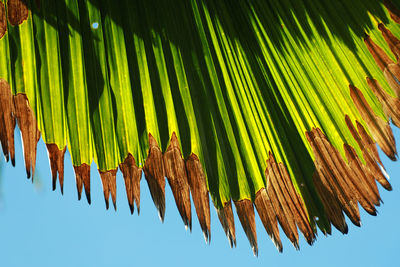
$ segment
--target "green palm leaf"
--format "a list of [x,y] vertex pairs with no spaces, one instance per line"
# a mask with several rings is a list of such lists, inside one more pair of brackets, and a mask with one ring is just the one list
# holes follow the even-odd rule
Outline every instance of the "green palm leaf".
[[17,120],[23,139],[25,163],[28,177],[34,176],[37,140],[42,137],[48,148],[55,190],[57,175],[63,193],[63,161],[67,146],[74,166],[79,200],[83,188],[90,204],[90,165],[94,162],[99,170],[107,209],[110,195],[116,209],[116,175],[118,168],[122,171],[131,212],[140,209],[140,181],[142,169],[162,221],[165,213],[165,176],[172,189],[178,209],[186,227],[192,227],[190,193],[207,242],[210,237],[209,193],[231,246],[236,243],[232,206],[233,201],[241,223],[255,253],[257,249],[254,205],[271,239],[281,252],[282,246],[278,223],[297,249],[299,245],[299,229],[309,244],[315,241],[317,228],[330,235],[332,225],[345,234],[348,230],[343,212],[356,225],[361,225],[358,204],[373,216],[381,202],[376,180],[386,189],[392,190],[377,152],[376,143],[393,161],[398,156],[389,123],[390,118],[398,127],[400,116],[400,66],[396,63],[400,56],[400,14],[397,1],[354,1],[274,0],[222,1],[200,0],[181,1],[75,0],[53,1],[1,0],[0,5],[0,139],[5,157],[14,163],[14,128]]

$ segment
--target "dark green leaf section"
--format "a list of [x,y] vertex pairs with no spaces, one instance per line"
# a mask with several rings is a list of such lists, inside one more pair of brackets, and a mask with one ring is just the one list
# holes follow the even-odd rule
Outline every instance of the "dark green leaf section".
[[[115,76],[116,64],[113,62],[109,62],[112,67],[110,73],[107,67],[107,61],[106,46],[108,45],[110,54],[114,53],[112,44],[105,43],[103,37],[103,25],[102,21],[104,21],[105,32],[113,33],[112,28],[112,23],[109,18],[101,15],[101,10],[94,8],[90,2],[80,1],[82,6],[80,9],[87,12],[82,12],[82,31],[86,76],[88,92],[89,110],[92,128],[92,131],[95,149],[95,160],[98,164],[98,168],[103,171],[111,169],[115,169],[115,162],[124,160],[118,158],[118,148],[116,140],[115,123],[113,113],[114,112],[112,103],[115,99],[112,94],[111,87],[123,88],[127,85],[114,84],[119,81]],[[109,36],[108,40],[114,40],[113,36]],[[118,103],[122,103],[120,98]],[[111,84],[109,77],[111,77]]]
[[[90,98],[100,96],[90,95],[87,89],[86,70],[83,52],[82,33],[80,26],[80,20],[78,4],[77,0],[68,0],[64,2],[57,2],[57,24],[59,28],[60,44],[60,53],[62,64],[64,93],[67,125],[68,129],[68,140],[69,148],[74,166],[79,166],[84,163],[91,165],[94,156],[93,149],[93,135],[90,116]],[[103,165],[105,160],[103,159]]]
[[345,116],[367,126],[351,99],[349,85],[359,88],[376,115],[388,122],[380,103],[366,83],[365,77],[377,79],[388,93],[394,94],[364,43],[365,32],[393,59],[390,49],[377,28],[378,23],[383,22],[395,36],[400,36],[400,27],[389,20],[389,15],[380,1],[364,0],[347,1],[281,0],[216,1],[208,0],[172,1],[160,0],[133,1],[127,0],[66,0],[62,1],[43,1],[39,9],[32,2],[28,20],[18,26],[12,27],[0,41],[0,77],[11,82],[14,94],[26,93],[37,118],[45,143],[56,143],[61,149],[67,144],[75,167],[95,161],[100,171],[113,170],[131,154],[138,165],[143,165],[148,153],[148,135],[152,134],[163,152],[168,147],[171,136],[175,131],[185,159],[192,153],[197,155],[204,168],[210,193],[215,206],[219,209],[232,200],[255,199],[257,192],[270,186],[264,174],[270,155],[285,166],[295,189],[305,203],[310,224],[317,224],[325,232],[330,232],[330,225],[312,180],[315,156],[305,133],[319,127],[340,154],[345,158],[344,143],[352,146],[363,161],[363,151],[346,125]]
[[[103,1],[103,13],[107,14],[104,17],[105,35],[107,51],[108,69],[110,79],[109,83],[112,90],[109,94],[111,101],[108,106],[113,110],[109,110],[107,115],[112,118],[104,118],[105,129],[113,129],[106,124],[110,121],[114,121],[115,128],[119,151],[119,158],[116,160],[122,163],[130,152],[136,160],[140,161],[143,157],[141,153],[140,148],[138,132],[130,79],[129,72],[128,59],[126,50],[124,33],[121,26],[122,16],[115,21],[111,18],[117,18],[118,7],[113,4],[113,1]],[[97,24],[99,28],[101,24],[101,18],[91,17],[89,23],[92,27],[92,31],[98,34],[91,39],[97,40],[98,46],[102,45],[101,29],[95,27]],[[99,62],[99,65],[105,68],[107,66],[106,62]],[[101,48],[101,56],[104,57],[105,53],[104,47]],[[92,5],[91,9],[94,13],[95,9]],[[93,59],[99,59],[99,55]],[[88,25],[88,23],[84,23],[81,25]],[[110,140],[106,136],[105,140]],[[108,11],[111,15],[107,15]],[[114,113],[114,118],[111,117]],[[89,2],[87,5],[91,5]],[[97,77],[100,79],[103,77]]]
[[33,15],[35,30],[35,43],[38,78],[38,87],[36,91],[38,95],[38,102],[42,116],[38,116],[38,125],[41,130],[43,139],[47,144],[57,144],[60,149],[63,149],[66,145],[67,140],[66,117],[64,105],[64,96],[60,52],[58,28],[48,22],[55,17],[51,17],[56,13],[56,3],[51,1],[44,1],[39,9],[34,10]]

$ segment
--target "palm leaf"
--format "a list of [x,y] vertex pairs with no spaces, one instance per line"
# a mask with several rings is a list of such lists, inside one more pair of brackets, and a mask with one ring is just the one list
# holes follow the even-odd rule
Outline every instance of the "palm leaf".
[[331,234],[331,224],[345,234],[348,230],[343,212],[356,225],[361,225],[358,204],[373,216],[381,202],[376,180],[386,189],[392,190],[377,152],[376,143],[393,161],[398,157],[389,121],[399,124],[400,66],[396,63],[400,55],[400,35],[398,2],[385,1],[299,1],[279,0],[218,1],[200,0],[181,1],[75,0],[51,1],[1,0],[0,8],[0,139],[5,157],[14,163],[14,130],[16,120],[22,133],[27,176],[34,176],[37,140],[42,137],[49,151],[54,189],[58,178],[63,193],[63,161],[67,146],[74,166],[79,200],[83,189],[90,204],[90,165],[94,162],[99,170],[107,209],[110,195],[116,209],[116,175],[118,168],[122,171],[131,212],[140,209],[140,181],[142,169],[162,221],[165,213],[165,176],[172,189],[178,209],[186,227],[192,227],[190,193],[207,242],[210,237],[209,192],[231,246],[236,243],[232,204],[233,200],[240,221],[255,253],[257,249],[254,205],[271,239],[281,252],[282,246],[278,223],[295,247],[299,247],[298,228],[310,245],[314,242],[318,228],[325,234]]

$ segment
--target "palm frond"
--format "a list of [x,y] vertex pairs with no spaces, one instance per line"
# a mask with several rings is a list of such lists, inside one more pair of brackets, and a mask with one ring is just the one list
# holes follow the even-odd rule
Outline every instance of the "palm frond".
[[258,254],[254,206],[274,244],[282,252],[282,244],[278,224],[295,247],[299,248],[299,229],[310,245],[316,240],[317,227],[325,234],[331,234],[331,224],[344,234],[348,231],[344,213],[356,225],[360,225],[359,205],[373,216],[381,201],[376,181],[388,190],[392,189],[376,148],[377,143],[389,158],[396,160],[397,152],[389,120],[399,126],[400,67],[397,62],[400,56],[399,2],[386,1],[317,1],[263,0],[229,1],[194,0],[187,1],[71,0],[54,1],[2,0],[0,6],[0,138],[5,157],[14,163],[14,146],[13,133],[16,121],[22,133],[27,177],[34,176],[36,156],[36,145],[41,135],[48,148],[54,189],[58,178],[63,193],[63,161],[67,146],[74,166],[79,200],[83,189],[90,204],[90,165],[94,161],[99,170],[107,209],[110,195],[116,209],[116,175],[118,168],[122,171],[131,212],[140,209],[140,179],[143,171],[161,220],[165,214],[165,176],[170,186],[185,227],[192,226],[190,193],[206,240],[210,238],[210,221],[209,192],[231,246],[236,243],[232,201],[255,254]]

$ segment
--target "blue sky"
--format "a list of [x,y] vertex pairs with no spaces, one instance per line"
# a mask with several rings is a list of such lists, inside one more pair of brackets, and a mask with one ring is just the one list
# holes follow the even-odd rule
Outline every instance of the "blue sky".
[[[213,206],[211,212],[211,245],[206,245],[194,211],[192,206],[193,226],[192,233],[186,231],[176,208],[171,191],[167,185],[166,192],[166,214],[164,224],[160,222],[145,180],[141,180],[141,214],[130,215],[121,173],[117,177],[117,213],[112,210],[106,211],[103,196],[100,178],[94,164],[91,171],[92,205],[88,205],[84,197],[78,202],[73,170],[68,152],[65,158],[65,177],[64,196],[60,195],[59,187],[55,192],[51,191],[51,179],[47,152],[41,139],[38,148],[37,173],[39,177],[33,185],[27,178],[24,170],[20,137],[17,132],[16,141],[16,169],[3,162],[0,186],[0,266],[178,266],[315,266],[393,266],[400,261],[399,245],[400,241],[400,210],[398,206],[400,198],[400,163],[391,161],[381,154],[394,190],[390,193],[379,187],[384,204],[378,208],[379,214],[374,218],[361,209],[362,228],[355,227],[349,222],[349,234],[344,236],[335,229],[332,236],[326,237],[319,231],[316,243],[310,248],[302,238],[300,251],[296,251],[284,237],[284,253],[278,253],[257,218],[257,227],[259,250],[259,258],[254,257],[240,224],[236,216],[237,248],[231,249],[220,225]],[[395,135],[399,141],[400,131],[394,128]]]

